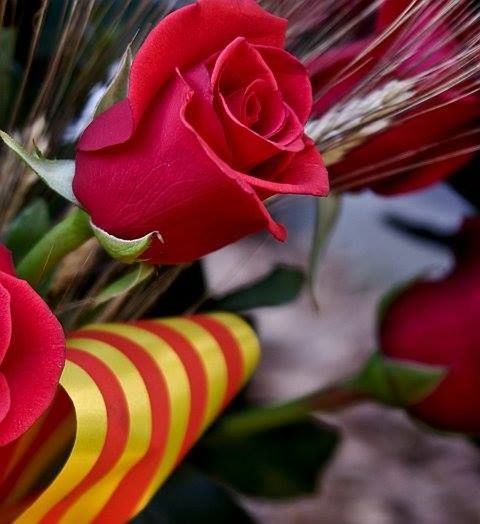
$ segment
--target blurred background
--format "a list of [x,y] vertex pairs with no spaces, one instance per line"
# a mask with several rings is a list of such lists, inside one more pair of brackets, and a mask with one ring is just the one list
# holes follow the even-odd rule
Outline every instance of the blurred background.
[[[447,233],[456,231],[464,216],[474,213],[474,207],[446,183],[408,196],[384,199],[367,192],[344,197],[338,224],[334,230],[317,275],[316,291],[320,310],[315,310],[306,290],[296,302],[280,307],[259,309],[251,313],[259,325],[263,346],[263,360],[248,394],[262,402],[291,398],[329,384],[356,371],[375,347],[376,312],[379,299],[392,287],[423,273],[437,277],[451,266],[451,254],[446,248],[406,234],[391,225],[391,217]],[[360,405],[321,419],[341,429],[341,441],[328,467],[318,476],[316,494],[278,503],[247,500],[247,507],[264,523],[402,524],[412,522],[425,524],[480,523],[480,452],[464,438],[427,431],[399,410],[372,405]],[[208,257],[206,265],[209,282],[215,291],[221,292],[266,273],[279,260],[291,264],[307,264],[311,238],[312,202],[305,198],[289,198],[277,212],[289,227],[290,235],[287,245],[281,245],[266,238],[252,238]],[[474,166],[470,166],[471,178],[475,177]],[[455,183],[463,187],[460,178]]]

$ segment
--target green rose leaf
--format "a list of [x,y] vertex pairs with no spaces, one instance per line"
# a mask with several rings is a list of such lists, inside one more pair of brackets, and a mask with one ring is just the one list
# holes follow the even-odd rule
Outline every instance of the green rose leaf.
[[130,70],[133,58],[131,48],[129,46],[123,55],[116,73],[111,81],[102,97],[98,103],[95,109],[94,115],[97,116],[108,109],[117,102],[127,97]]
[[319,473],[328,465],[334,454],[340,439],[338,433],[334,428],[318,422],[306,415],[295,421],[248,435],[244,434],[237,436],[229,435],[229,438],[209,440],[208,434],[192,452],[191,460],[200,470],[225,483],[243,494],[265,498],[282,499],[315,493]]
[[446,375],[446,369],[438,366],[431,366],[409,361],[394,360],[386,357],[376,351],[357,375],[345,384],[347,388],[367,396],[382,403],[394,406],[405,407],[419,402],[433,392]]
[[272,270],[269,274],[257,281],[215,300],[214,304],[215,308],[230,311],[239,311],[261,307],[270,306],[278,306],[295,300],[299,294],[303,286],[305,278],[302,270],[291,266],[283,265],[279,265]]
[[8,147],[18,155],[46,184],[54,191],[75,205],[79,204],[73,192],[72,186],[75,169],[75,164],[73,160],[49,160],[30,153],[20,144],[6,133],[0,130],[0,137]]
[[150,247],[152,240],[156,237],[163,240],[158,232],[153,232],[137,239],[128,240],[117,238],[91,223],[91,226],[94,234],[100,244],[111,257],[123,263],[133,263],[140,260],[141,255]]
[[11,223],[5,236],[5,244],[13,254],[14,260],[18,262],[31,248],[35,244],[46,234],[51,225],[49,214],[48,207],[45,201],[41,199],[35,199],[32,203],[22,210],[18,216]]

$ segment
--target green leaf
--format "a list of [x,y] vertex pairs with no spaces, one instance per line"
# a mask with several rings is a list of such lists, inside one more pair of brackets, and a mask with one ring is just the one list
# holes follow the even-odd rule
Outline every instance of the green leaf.
[[384,357],[381,353],[377,352],[372,355],[358,375],[348,381],[345,385],[351,390],[364,394],[373,399],[388,405],[405,407],[419,402],[433,392],[446,375],[446,369],[438,366],[431,366],[409,361],[396,360]]
[[154,266],[143,264],[138,264],[135,268],[108,285],[99,293],[95,299],[95,306],[98,306],[130,291],[143,282],[154,272]]
[[32,203],[22,210],[20,214],[14,219],[9,228],[5,237],[5,245],[12,251],[14,258],[17,262],[46,234],[50,227],[50,221],[48,207],[45,201],[41,199],[35,199]]
[[91,226],[94,234],[100,244],[110,256],[116,260],[126,263],[132,263],[138,261],[143,253],[149,248],[154,238],[162,239],[158,232],[152,232],[138,239],[128,240],[117,238],[91,223]]
[[11,98],[13,68],[14,64],[14,54],[17,36],[16,30],[13,28],[0,27],[0,103],[0,125],[5,121]]
[[117,102],[126,98],[128,93],[129,76],[133,58],[130,45],[125,52],[120,62],[118,69],[116,73],[96,107],[94,114],[96,116],[105,111]]
[[6,133],[0,130],[0,137],[8,147],[16,153],[47,185],[54,191],[74,204],[79,205],[77,200],[73,193],[72,184],[75,171],[75,164],[73,160],[48,160],[29,153],[24,147],[17,142]]
[[213,481],[205,475],[186,465],[182,465],[171,477],[155,496],[144,511],[137,517],[132,520],[132,524],[148,524],[152,523],[165,524],[253,524],[253,520],[248,515],[238,504],[228,490]]
[[231,311],[238,311],[260,307],[281,305],[295,300],[299,294],[304,284],[304,274],[301,270],[292,266],[280,265],[272,270],[269,274],[254,283],[236,290],[235,291],[215,300],[215,308]]
[[315,294],[315,278],[321,257],[325,250],[332,230],[339,216],[341,207],[341,197],[333,194],[326,198],[319,198],[315,200],[315,222],[307,273],[307,279],[308,285],[313,302],[318,308],[318,305]]
[[214,439],[209,445],[208,436],[195,448],[191,456],[193,463],[201,470],[232,487],[242,493],[250,496],[280,499],[315,493],[319,473],[331,460],[339,442],[338,432],[331,427],[318,423],[306,415],[302,420],[256,433],[248,436],[244,435],[220,442]]

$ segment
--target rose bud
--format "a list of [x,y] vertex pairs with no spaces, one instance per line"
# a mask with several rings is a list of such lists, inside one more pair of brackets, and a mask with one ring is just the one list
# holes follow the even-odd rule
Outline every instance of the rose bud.
[[[445,2],[434,0],[414,6],[410,0],[384,0],[376,10],[371,31],[358,30],[355,39],[312,58],[308,66],[316,98],[312,115],[319,120],[337,104],[341,107],[349,97],[358,98],[360,104],[369,93],[377,93],[377,100],[381,95],[381,89],[391,82],[417,80],[411,90],[411,110],[406,103],[396,119],[386,123],[380,130],[362,138],[356,146],[349,150],[336,162],[328,166],[332,189],[339,191],[354,189],[369,188],[380,194],[396,194],[416,190],[447,178],[471,159],[478,144],[478,125],[480,114],[480,98],[477,84],[465,73],[472,66],[461,60],[460,56],[469,56],[478,61],[478,47],[475,41],[477,23],[464,1],[445,9]],[[424,96],[436,86],[446,87],[435,95]],[[418,9],[404,24],[398,24],[400,18]],[[363,8],[371,8],[371,2],[363,1]],[[383,83],[375,85],[375,78],[383,78]],[[403,87],[399,94],[405,95],[409,88]],[[365,96],[365,83],[371,87]]]
[[294,57],[283,50],[287,22],[266,12],[253,0],[200,0],[167,16],[149,35],[138,52],[131,67],[127,97],[95,118],[78,142],[73,190],[77,199],[90,216],[94,225],[116,238],[131,240],[156,232],[151,244],[141,258],[154,263],[176,264],[193,260],[248,235],[265,229],[282,241],[286,236],[285,228],[272,218],[264,204],[266,198],[283,193],[325,196],[328,192],[328,178],[321,156],[303,130],[312,108],[311,84],[306,70]]
[[0,447],[16,439],[29,429],[49,406],[54,397],[65,360],[65,339],[61,325],[38,294],[33,290],[27,282],[16,277],[10,254],[6,248],[0,245]]
[[452,271],[445,277],[435,281],[420,280],[414,283],[395,297],[387,309],[380,327],[380,346],[383,353],[390,358],[417,363],[445,367],[446,375],[432,393],[409,409],[416,418],[434,427],[444,430],[472,434],[480,434],[480,249],[480,218],[467,220],[455,241],[456,262]]

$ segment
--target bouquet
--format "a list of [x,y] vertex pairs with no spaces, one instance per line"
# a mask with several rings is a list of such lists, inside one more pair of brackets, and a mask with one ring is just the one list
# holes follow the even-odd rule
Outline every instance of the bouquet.
[[[282,498],[313,492],[318,472],[329,465],[339,441],[339,430],[325,423],[321,415],[369,401],[406,411],[428,431],[439,430],[475,437],[480,434],[480,342],[478,338],[480,267],[476,263],[480,221],[474,214],[466,218],[457,232],[443,234],[406,223],[397,224],[405,233],[449,247],[455,259],[452,270],[438,279],[422,275],[392,290],[378,307],[377,348],[357,373],[298,398],[274,405],[254,405],[244,390],[259,361],[264,343],[253,310],[289,304],[305,289],[318,316],[322,316],[322,290],[315,277],[341,210],[342,195],[367,191],[392,198],[448,180],[475,205],[477,201],[469,169],[480,144],[479,12],[475,2],[466,0],[200,0],[186,3],[151,0],[43,0],[39,2],[4,0],[0,6],[0,232],[0,522],[250,522],[243,496]],[[204,257],[247,237],[285,242],[288,232],[279,212],[291,194],[315,209],[307,266],[278,264],[265,276],[222,295],[215,294],[205,277]]]

